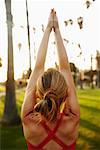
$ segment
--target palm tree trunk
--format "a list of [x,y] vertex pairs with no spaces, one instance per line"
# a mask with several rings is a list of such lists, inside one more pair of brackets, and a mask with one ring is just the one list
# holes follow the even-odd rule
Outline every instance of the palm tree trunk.
[[26,10],[27,24],[27,29],[28,39],[29,53],[29,66],[28,75],[28,79],[30,76],[32,71],[31,66],[31,55],[30,42],[30,31],[29,24],[29,20],[28,7],[27,0],[26,1]]
[[7,74],[6,89],[5,104],[4,112],[2,120],[2,123],[9,124],[16,124],[20,123],[20,117],[18,115],[16,104],[15,89],[14,74],[13,56],[13,44],[12,40],[13,42],[12,35],[12,23],[13,25],[12,21],[11,6],[11,0],[5,0],[6,10],[7,25],[8,35],[8,65]]

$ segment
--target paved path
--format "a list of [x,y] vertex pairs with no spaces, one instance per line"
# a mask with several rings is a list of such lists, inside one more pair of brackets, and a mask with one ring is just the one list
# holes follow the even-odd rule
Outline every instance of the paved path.
[[[0,97],[5,96],[5,92],[0,92]],[[16,92],[20,92],[20,90],[25,91],[25,88],[20,88],[22,89],[17,89]]]

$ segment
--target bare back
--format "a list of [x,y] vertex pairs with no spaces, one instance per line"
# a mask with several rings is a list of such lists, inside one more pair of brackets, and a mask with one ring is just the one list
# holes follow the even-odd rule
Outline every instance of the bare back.
[[[78,130],[79,122],[77,117],[72,114],[68,114],[70,115],[63,115],[63,117],[61,121],[60,125],[55,134],[58,138],[62,140],[66,145],[70,145],[76,141],[78,134]],[[31,118],[29,115],[26,119],[25,123],[23,123],[24,135],[26,140],[32,144],[36,146],[42,142],[47,136],[48,135],[47,133],[41,124],[41,123],[38,124],[33,122],[33,120],[31,120],[31,119],[32,115],[34,117],[36,117],[35,114],[30,114],[31,116]],[[54,140],[50,140],[45,146],[44,148],[47,150],[51,149],[53,150],[57,149],[57,150],[61,149],[61,146],[57,144]],[[56,122],[55,124],[48,124],[46,121],[46,123],[50,129],[52,129],[56,126]],[[38,118],[39,117],[41,117],[37,115],[37,120]]]

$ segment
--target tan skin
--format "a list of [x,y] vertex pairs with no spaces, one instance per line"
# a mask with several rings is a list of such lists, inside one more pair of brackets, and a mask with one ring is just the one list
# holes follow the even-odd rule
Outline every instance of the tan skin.
[[[57,47],[57,51],[59,60],[59,71],[62,73],[66,80],[68,87],[68,92],[66,96],[66,107],[64,113],[69,112],[69,114],[67,117],[66,115],[64,116],[60,126],[57,131],[56,134],[66,145],[70,145],[75,141],[76,141],[78,134],[78,128],[79,124],[80,112],[79,105],[77,99],[76,92],[74,84],[69,65],[68,58],[66,52],[61,35],[60,33],[58,21],[55,10],[53,9],[51,12],[49,17],[47,26],[44,33],[43,38],[40,45],[34,70],[33,70],[28,83],[26,90],[24,101],[22,107],[21,115],[24,132],[25,139],[34,145],[38,145],[39,143],[43,141],[43,140],[47,135],[47,134],[43,127],[38,123],[38,119],[39,120],[45,119],[40,115],[37,115],[37,114],[33,112],[34,105],[36,104],[36,96],[37,98],[36,91],[36,85],[38,77],[44,72],[44,67],[47,50],[48,43],[50,34],[52,30],[54,31],[55,35],[56,43]],[[61,148],[57,143],[52,140],[44,146],[44,149],[49,150],[56,150],[54,149],[60,150]],[[51,129],[55,127],[56,123],[48,123],[46,120],[46,122]],[[71,110],[71,112],[70,113],[68,107],[69,106]]]

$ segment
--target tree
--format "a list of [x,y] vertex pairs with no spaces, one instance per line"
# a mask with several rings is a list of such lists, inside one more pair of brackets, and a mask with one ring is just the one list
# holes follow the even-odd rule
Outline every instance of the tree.
[[0,56],[0,67],[2,67],[2,58]]
[[28,39],[29,53],[29,77],[32,71],[31,66],[31,55],[30,42],[30,33],[29,22],[29,18],[28,7],[27,0],[26,1],[26,9],[27,23],[27,29]]
[[19,124],[20,122],[20,117],[18,115],[16,104],[15,89],[14,74],[13,56],[13,45],[12,28],[13,24],[12,22],[13,20],[11,12],[11,0],[5,0],[6,12],[7,27],[8,35],[8,65],[7,74],[6,89],[5,103],[4,112],[2,119],[2,123],[5,124],[13,125],[14,124]]
[[97,60],[97,87],[100,88],[100,53],[97,49],[96,62]]
[[78,70],[74,63],[70,63],[71,72],[73,73],[73,77],[75,85],[77,86],[77,74]]

